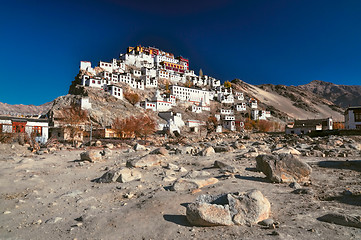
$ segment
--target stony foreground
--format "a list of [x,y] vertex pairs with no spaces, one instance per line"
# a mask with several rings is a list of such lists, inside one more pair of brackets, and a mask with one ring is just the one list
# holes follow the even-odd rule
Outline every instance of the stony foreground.
[[[61,150],[42,155],[32,154],[23,146],[0,145],[0,193],[0,239],[7,239],[361,239],[361,228],[332,223],[332,214],[345,214],[349,216],[361,216],[361,156],[340,157],[322,155],[326,151],[315,149],[318,157],[300,152],[300,160],[312,167],[311,180],[298,183],[273,183],[267,179],[265,174],[256,170],[256,158],[261,152],[271,154],[272,148],[261,141],[247,140],[230,148],[220,145],[205,153],[199,150],[197,154],[187,154],[198,150],[181,147],[182,153],[172,154],[172,150],[159,149],[150,154],[156,147],[135,151],[130,148],[120,148],[108,149],[92,147],[94,151],[102,151],[100,160],[92,162],[81,160],[81,154],[85,150]],[[186,216],[186,207],[203,194],[214,195],[245,192],[257,188],[271,203],[270,223],[222,226],[202,227],[191,225]],[[322,217],[326,218],[331,217],[331,221],[325,221]],[[200,150],[208,147],[200,145]],[[106,182],[98,180],[108,178]],[[330,153],[333,148],[327,148]]]

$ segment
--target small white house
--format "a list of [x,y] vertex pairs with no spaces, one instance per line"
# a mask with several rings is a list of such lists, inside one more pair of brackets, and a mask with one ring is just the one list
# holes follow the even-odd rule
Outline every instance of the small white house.
[[295,120],[295,122],[287,125],[285,131],[286,134],[298,134],[296,135],[305,134],[315,131],[330,130],[334,129],[333,128],[333,122],[332,118],[328,118],[326,119],[322,119],[302,120]]
[[26,133],[30,136],[31,134],[35,134],[35,139],[37,142],[44,143],[48,140],[49,132],[49,124],[48,119],[28,118],[23,118],[7,116],[0,116],[0,132],[9,133]]
[[236,106],[236,111],[246,111],[246,103],[243,102],[238,104]]
[[356,106],[352,107],[348,107],[345,112],[344,114],[345,120],[345,128],[348,129],[357,129],[361,130],[361,106]]
[[111,95],[119,99],[123,100],[123,89],[121,87],[114,85],[108,85],[105,87],[105,91],[109,92],[110,94]]

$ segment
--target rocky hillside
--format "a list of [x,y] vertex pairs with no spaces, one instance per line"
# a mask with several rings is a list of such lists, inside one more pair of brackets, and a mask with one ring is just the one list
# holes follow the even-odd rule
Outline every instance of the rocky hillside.
[[332,116],[337,121],[343,121],[343,109],[337,106],[332,102],[326,99],[321,98],[317,95],[311,92],[305,91],[293,86],[275,85],[267,84],[256,86],[246,83],[237,79],[232,81],[232,86],[237,90],[246,92],[246,96],[256,98],[261,109],[264,108],[270,110],[273,116],[275,116],[286,121],[293,119],[303,119],[324,118]]
[[315,80],[307,84],[298,86],[296,87],[303,91],[305,90],[313,93],[331,101],[337,105],[341,107],[346,108],[349,106],[361,106],[361,85],[339,85],[327,82]]
[[54,103],[50,110],[50,116],[53,112],[56,116],[58,110],[71,105],[71,104],[79,102],[82,96],[88,96],[91,104],[92,104],[92,108],[88,111],[90,118],[94,124],[103,127],[111,126],[114,119],[118,117],[125,118],[133,115],[144,114],[144,108],[135,107],[126,100],[121,100],[117,99],[102,91],[79,85],[73,88],[73,93],[77,94],[70,94],[63,96],[61,96],[54,100]]
[[16,105],[12,105],[5,103],[1,103],[0,101],[0,114],[3,115],[33,115],[44,114],[48,112],[52,105],[52,101],[38,106],[32,105],[26,105],[20,104]]

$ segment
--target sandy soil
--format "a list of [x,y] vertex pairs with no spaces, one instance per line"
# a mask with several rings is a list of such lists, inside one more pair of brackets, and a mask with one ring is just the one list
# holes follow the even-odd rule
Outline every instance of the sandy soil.
[[[314,194],[294,194],[288,184],[275,184],[268,182],[263,173],[255,172],[255,159],[241,158],[242,150],[226,153],[217,153],[209,157],[183,155],[169,155],[167,161],[189,170],[204,170],[220,180],[217,184],[203,188],[201,192],[195,193],[170,191],[169,186],[173,183],[162,180],[171,171],[161,166],[140,170],[143,176],[141,180],[127,183],[95,183],[90,180],[100,177],[107,169],[125,166],[126,160],[148,154],[144,151],[125,153],[123,149],[113,149],[113,155],[102,162],[93,163],[79,162],[79,155],[83,150],[65,150],[43,155],[33,155],[23,146],[0,145],[0,199],[0,239],[7,239],[361,239],[361,229],[322,222],[316,219],[322,215],[335,212],[361,215],[361,200],[360,196],[361,174],[360,159],[346,159],[356,161],[346,162],[345,158],[340,159],[318,158],[301,158],[313,167],[312,184],[304,187],[312,190]],[[201,227],[190,226],[185,217],[186,204],[194,201],[198,195],[207,193],[214,194],[229,192],[245,191],[250,189],[258,189],[271,201],[272,218],[280,224],[278,229],[266,229],[261,226]],[[218,169],[212,167],[215,160],[221,160],[238,168],[240,172],[233,177],[226,176]],[[177,178],[185,173],[175,172]],[[354,194],[348,195],[346,190]]]

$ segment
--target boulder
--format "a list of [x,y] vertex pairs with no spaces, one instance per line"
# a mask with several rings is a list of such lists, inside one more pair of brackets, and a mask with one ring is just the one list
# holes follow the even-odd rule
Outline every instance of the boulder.
[[201,153],[202,156],[210,156],[216,153],[215,152],[215,151],[213,147],[208,147],[204,149]]
[[205,203],[195,203],[187,205],[186,216],[188,220],[192,225],[201,226],[224,226],[233,225],[233,223],[228,205],[224,206],[215,204]]
[[233,225],[248,225],[255,224],[269,218],[270,212],[270,204],[267,198],[265,198],[259,190],[251,190],[244,193],[235,193],[223,194],[215,196],[207,195],[202,195],[198,197],[195,203],[188,204],[186,211],[186,216],[189,222],[193,225],[202,226]]
[[160,165],[165,159],[163,156],[159,155],[148,154],[138,159],[128,160],[126,164],[127,167],[133,167],[138,168],[147,167],[151,167]]
[[217,160],[214,163],[214,167],[217,168],[219,168],[224,171],[231,173],[237,173],[238,171],[239,170],[235,167],[221,161]]
[[260,155],[256,158],[257,164],[256,166],[257,170],[262,171],[267,177],[270,181],[278,183],[287,182],[287,183],[296,182],[303,182],[308,181],[312,170],[308,164],[301,161],[295,156],[291,154],[281,154],[277,155]]
[[122,168],[123,169],[114,170],[110,170],[105,173],[99,178],[95,180],[95,182],[100,183],[105,183],[118,182],[123,183],[141,179],[142,176],[140,172],[136,169]]
[[80,155],[81,160],[85,161],[94,162],[100,161],[102,160],[102,156],[100,152],[96,150],[88,150],[90,151],[82,152]]

